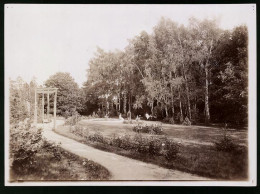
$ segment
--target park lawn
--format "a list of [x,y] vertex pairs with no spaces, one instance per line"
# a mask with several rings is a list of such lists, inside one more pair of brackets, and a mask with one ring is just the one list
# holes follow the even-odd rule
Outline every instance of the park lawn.
[[[114,135],[119,136],[128,135],[133,136],[137,134],[132,129],[133,125],[129,124],[125,124],[115,121],[82,120],[79,124],[85,127],[84,135],[82,136],[71,133],[70,126],[58,126],[57,133],[69,137],[78,141],[102,150],[118,154],[143,161],[159,165],[166,168],[175,169],[219,180],[244,180],[247,178],[248,160],[247,147],[244,146],[243,152],[233,153],[217,151],[214,146],[215,141],[223,136],[221,128],[193,126],[184,126],[163,124],[164,131],[164,135],[179,143],[180,150],[175,160],[168,161],[159,156],[153,156],[119,148],[98,142],[93,142],[86,139],[88,135],[98,133],[107,138],[113,138]],[[238,131],[230,130],[229,133],[233,138],[235,142],[243,145],[247,144],[246,136],[247,131]],[[144,136],[155,136],[157,135],[145,134],[141,134]],[[155,122],[147,122],[151,124]]]
[[[211,145],[223,136],[223,129],[216,127],[197,126],[191,125],[193,126],[174,125],[162,123],[163,128],[163,132],[167,137],[179,142],[186,144],[196,144]],[[131,135],[135,135],[135,132],[132,131],[134,124],[123,124],[122,122],[118,121],[111,120],[111,122],[104,120],[100,120],[83,120],[78,123],[87,128],[89,133],[93,133],[100,132],[103,136],[107,137],[111,137],[115,134],[120,136],[121,135],[127,134]],[[228,129],[227,132],[234,140],[234,142],[243,145],[247,146],[247,130],[240,130]],[[154,124],[159,122],[151,121],[140,121],[144,124],[148,124],[149,125]]]
[[49,181],[55,181],[59,180],[63,181],[94,180],[109,180],[110,174],[108,170],[102,166],[92,161],[81,158],[62,149],[63,148],[58,148],[59,156],[58,158],[53,156],[51,153],[43,151],[35,156],[35,161],[37,165],[36,169],[27,171],[20,172],[18,173],[11,168],[10,173],[10,182],[21,181],[38,181],[42,180]]

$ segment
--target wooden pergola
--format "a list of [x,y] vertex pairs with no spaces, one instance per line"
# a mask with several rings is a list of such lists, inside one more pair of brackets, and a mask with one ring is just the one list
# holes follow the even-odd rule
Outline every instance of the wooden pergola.
[[34,123],[37,124],[37,96],[38,94],[42,94],[42,122],[44,122],[44,97],[46,93],[47,95],[47,119],[49,120],[50,103],[49,102],[49,95],[54,93],[54,105],[53,109],[54,125],[54,129],[56,129],[56,110],[57,96],[57,92],[58,88],[36,88],[35,91],[35,106],[34,119]]

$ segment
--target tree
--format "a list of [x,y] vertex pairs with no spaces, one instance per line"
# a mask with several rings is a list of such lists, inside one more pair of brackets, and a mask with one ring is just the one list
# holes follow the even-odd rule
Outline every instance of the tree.
[[194,48],[191,50],[195,50],[195,58],[198,62],[198,64],[202,66],[204,70],[205,74],[205,93],[204,91],[205,97],[205,123],[209,123],[210,119],[209,98],[209,90],[210,76],[210,72],[214,62],[212,59],[213,59],[213,51],[221,33],[221,29],[217,26],[217,24],[215,20],[208,20],[200,21],[193,18],[190,21],[190,31],[193,32],[193,36],[195,40],[193,46]]
[[[174,22],[169,19],[162,18],[154,28],[151,34],[143,32],[131,39],[124,51],[105,52],[102,48],[98,50],[94,58],[90,62],[90,67],[88,71],[88,79],[85,85],[85,89],[87,95],[89,106],[105,108],[107,111],[115,105],[117,111],[127,113],[127,108],[132,111],[155,112],[163,118],[172,116],[173,120],[177,118],[182,123],[184,117],[188,117],[193,123],[198,122],[202,122],[209,123],[212,118],[215,121],[222,122],[223,120],[221,108],[224,108],[227,115],[231,113],[233,108],[241,112],[246,112],[247,108],[247,31],[245,27],[239,27],[231,31],[222,31],[215,20],[199,20],[191,18],[188,26],[184,26]],[[246,118],[245,114],[241,115],[237,118]],[[234,122],[230,118],[228,122]],[[235,107],[243,107],[240,109]]]
[[24,81],[21,77],[19,77],[15,80],[13,80],[9,79],[10,86],[9,90],[10,114],[10,119],[11,123],[21,121],[25,119],[26,118],[32,118],[33,114],[35,113],[31,110],[33,110],[35,101],[34,98],[34,94],[35,88],[38,86],[34,78],[30,83],[30,85]]
[[[248,32],[246,26],[239,26],[231,31],[225,31],[222,35],[214,52],[215,61],[218,61],[218,63],[213,70],[213,75],[212,80],[214,89],[211,96],[214,101],[213,106],[214,110],[213,111],[215,121],[222,121],[238,125],[247,124],[248,98],[248,73],[247,75],[248,67]],[[221,111],[223,113],[220,115],[217,113]]]
[[[82,105],[83,105],[82,100],[83,100],[81,95],[80,97],[80,90],[78,85],[74,80],[69,73],[67,73],[59,72],[49,77],[49,79],[45,81],[45,86],[47,87],[51,87],[58,88],[57,97],[57,113],[60,114],[64,114],[67,110],[71,115],[73,111],[76,111],[81,112],[83,108]],[[52,98],[50,98],[50,99],[52,103]]]

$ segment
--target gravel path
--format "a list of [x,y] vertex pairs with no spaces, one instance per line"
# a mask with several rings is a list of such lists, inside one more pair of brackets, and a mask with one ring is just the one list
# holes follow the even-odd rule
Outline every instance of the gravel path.
[[[112,153],[99,150],[94,148],[78,142],[69,138],[59,135],[52,130],[53,123],[38,125],[43,127],[43,136],[47,138],[47,140],[52,142],[59,143],[62,148],[81,157],[91,160],[103,166],[109,170],[111,174],[111,180],[208,180],[207,178],[201,177],[187,173],[182,172],[177,170],[172,170],[160,167],[156,165],[147,163],[132,159]],[[62,120],[57,120],[57,125],[62,125],[64,121]]]

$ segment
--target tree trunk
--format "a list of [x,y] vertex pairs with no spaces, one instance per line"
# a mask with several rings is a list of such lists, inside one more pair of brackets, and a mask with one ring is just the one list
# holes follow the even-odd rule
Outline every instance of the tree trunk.
[[[189,89],[186,75],[185,70],[184,60],[183,62],[182,60],[182,69],[183,67],[182,71],[185,82],[186,93],[187,97],[187,101],[188,111],[189,118],[191,121],[191,115],[190,100]],[[180,37],[178,34],[178,38],[182,53],[183,60],[185,58],[183,48]]]
[[174,106],[172,104],[172,118],[174,118],[174,113],[175,109],[174,111]]
[[209,83],[208,68],[208,64],[206,64],[205,67],[205,123],[208,124],[210,120],[209,105]]
[[204,67],[205,69],[205,122],[207,125],[210,121],[209,102],[209,74],[208,76],[209,72],[209,68],[208,70],[209,63],[209,59],[211,55],[213,43],[213,40],[211,40],[209,51],[209,53],[207,59],[207,60]]
[[129,91],[129,100],[128,109],[131,113],[131,95]]
[[187,106],[189,119],[191,120],[191,111],[190,102],[190,98],[189,89],[186,77],[186,75],[184,75],[185,81],[186,96],[187,98]]
[[187,102],[188,108],[189,119],[191,120],[191,112],[190,99],[188,86],[186,86]]
[[119,107],[118,105],[119,114],[121,111],[121,102],[120,97],[121,97],[119,92],[118,99],[119,102],[118,103]]
[[124,110],[124,114],[126,114],[126,106],[127,100],[126,96],[126,92],[125,90],[124,97],[124,108],[123,106]]
[[179,94],[179,102],[180,112],[180,116],[182,119],[180,120],[183,120],[183,116],[182,107],[181,96],[180,87],[178,88]]
[[195,96],[194,110],[193,118],[195,121],[196,123],[198,118],[197,109],[197,97]]
[[[171,96],[172,110],[172,118],[174,118],[174,99],[173,92],[172,85],[170,86],[171,92]],[[170,72],[170,81],[172,78],[172,72]],[[174,76],[175,78],[175,73]]]
[[152,102],[151,109],[151,113],[153,116],[153,104]]
[[165,110],[166,114],[166,118],[168,118],[168,110],[166,105]]

